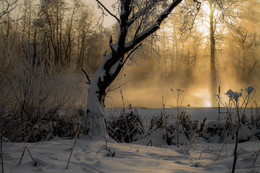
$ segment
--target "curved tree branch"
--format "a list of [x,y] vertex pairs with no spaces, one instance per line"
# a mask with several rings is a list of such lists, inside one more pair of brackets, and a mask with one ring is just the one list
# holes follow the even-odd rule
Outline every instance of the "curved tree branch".
[[111,12],[98,0],[96,0],[98,4],[99,5],[108,13],[118,21],[119,24],[120,22],[120,21],[116,15],[115,15]]

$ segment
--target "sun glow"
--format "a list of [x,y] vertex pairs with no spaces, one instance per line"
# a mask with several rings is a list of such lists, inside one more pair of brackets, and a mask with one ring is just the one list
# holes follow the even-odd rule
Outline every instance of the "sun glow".
[[211,107],[210,96],[210,92],[209,90],[204,88],[205,89],[200,89],[195,92],[194,93],[194,99],[197,100],[198,100],[198,105],[202,105],[204,107]]
[[204,103],[204,107],[211,107],[211,102],[209,100],[205,100]]

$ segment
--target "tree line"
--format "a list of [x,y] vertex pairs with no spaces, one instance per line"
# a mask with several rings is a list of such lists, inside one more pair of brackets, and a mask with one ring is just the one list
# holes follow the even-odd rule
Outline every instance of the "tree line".
[[[80,0],[67,1],[61,0],[50,1],[48,0],[42,0],[38,3],[31,0],[17,1],[16,4],[15,9],[2,15],[0,19],[1,21],[0,26],[1,42],[2,46],[1,53],[1,58],[6,59],[10,58],[11,62],[13,57],[19,56],[19,60],[25,60],[32,66],[38,66],[42,65],[46,67],[55,66],[55,71],[68,70],[73,71],[77,71],[88,66],[90,72],[94,72],[100,62],[101,53],[104,48],[103,42],[107,38],[107,34],[112,32],[99,26],[97,22],[98,18],[90,7]],[[2,3],[10,3],[8,0]],[[6,56],[12,56],[11,58]]]

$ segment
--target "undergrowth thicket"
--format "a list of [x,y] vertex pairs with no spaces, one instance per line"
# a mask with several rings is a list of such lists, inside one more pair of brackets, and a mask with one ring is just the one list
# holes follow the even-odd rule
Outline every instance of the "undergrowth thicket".
[[[187,112],[182,111],[178,117],[177,115],[178,121],[170,119],[170,115],[163,116],[163,115],[152,117],[148,125],[144,121],[144,119],[139,115],[137,111],[131,111],[128,113],[121,111],[121,114],[112,116],[106,118],[107,131],[109,136],[118,142],[131,142],[146,138],[148,138],[154,134],[160,132],[161,136],[160,138],[168,145],[187,144],[196,138],[200,137],[204,139],[208,142],[229,143],[234,142],[235,138],[235,134],[236,124],[228,118],[219,124],[218,121],[207,122],[206,117],[203,121],[193,120]],[[82,116],[84,115],[85,111],[81,109],[63,111],[54,109],[46,112],[39,117],[36,116],[29,119],[29,121],[24,121],[21,124],[21,119],[15,117],[7,113],[1,115],[1,128],[4,140],[14,142],[33,142],[49,140],[55,137],[66,139],[73,139],[77,132],[78,125]],[[259,117],[253,116],[249,117],[245,115],[241,117],[241,126],[239,130],[238,141],[239,143],[251,140],[260,140],[260,121],[258,121]],[[179,144],[177,140],[177,130],[179,127]],[[78,135],[82,135],[82,130],[79,130]],[[148,127],[143,127],[145,123]]]
[[[127,112],[125,108],[117,115],[107,116],[105,120],[108,135],[118,142],[133,142],[141,139],[150,138],[156,134],[156,139],[161,139],[166,145],[184,145],[194,141],[197,138],[203,138],[208,142],[229,143],[234,142],[236,139],[238,143],[253,140],[260,140],[260,119],[257,106],[254,114],[246,115],[245,110],[249,102],[248,97],[240,95],[242,103],[238,108],[232,110],[232,96],[229,104],[223,104],[227,107],[225,115],[226,121],[217,121],[208,122],[206,118],[203,121],[193,120],[189,114],[178,107],[178,115],[166,115],[163,107],[160,117],[152,117],[148,124],[139,114],[137,110],[130,107]],[[54,97],[50,97],[42,92],[38,91],[42,83],[38,84],[34,84],[37,89],[34,90],[34,86],[30,86],[30,80],[26,79],[24,82],[21,77],[20,82],[23,87],[10,85],[10,91],[9,95],[12,94],[9,99],[13,101],[7,104],[0,109],[1,129],[2,140],[14,142],[35,142],[49,140],[55,137],[66,139],[74,139],[77,133],[78,137],[83,133],[83,129],[78,130],[81,118],[86,112],[82,109],[78,108],[67,110],[61,107],[66,103],[66,99],[58,99]],[[53,99],[62,100],[62,102],[57,102],[49,107],[48,101]],[[238,122],[237,115],[240,114]],[[35,80],[36,81],[36,76],[32,76]],[[12,106],[10,103],[16,104]],[[38,98],[42,101],[37,100]]]

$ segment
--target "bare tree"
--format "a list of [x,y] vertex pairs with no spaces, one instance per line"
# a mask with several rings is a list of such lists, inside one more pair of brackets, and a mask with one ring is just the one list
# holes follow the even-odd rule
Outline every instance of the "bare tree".
[[[159,29],[163,20],[167,18],[172,11],[183,1],[181,0],[173,0],[169,1],[159,0],[146,0],[142,1],[134,0],[120,0],[118,9],[119,11],[119,17],[110,11],[98,0],[96,0],[99,5],[112,16],[113,16],[118,23],[119,31],[117,41],[113,41],[112,36],[109,43],[111,51],[110,54],[104,53],[104,58],[97,71],[93,76],[88,89],[87,108],[87,113],[83,120],[83,127],[89,130],[88,133],[93,137],[101,137],[107,135],[104,120],[104,102],[106,94],[106,90],[115,79],[120,72],[126,62],[136,50],[140,47],[143,40]],[[134,29],[133,35],[129,32]]]
[[217,1],[213,0],[205,0],[205,2],[209,9],[209,13],[208,14],[206,10],[203,15],[205,15],[208,17],[209,23],[209,30],[210,56],[210,73],[211,79],[210,83],[211,97],[211,102],[212,106],[215,106],[215,97],[217,90],[217,71],[216,67],[217,49],[217,33],[218,25],[222,20],[223,19],[225,10],[224,5],[228,4],[226,0],[221,0]]
[[63,43],[64,29],[65,12],[67,7],[65,6],[67,5],[63,0],[51,1],[45,0],[41,0],[41,4],[40,8],[39,15],[41,22],[41,27],[48,42],[49,52],[49,59],[53,59],[54,63],[58,66],[62,66],[64,62],[64,53],[67,51],[64,51]]
[[246,8],[238,12],[231,23],[226,22],[229,30],[228,35],[229,39],[231,42],[232,51],[231,52],[231,57],[236,57],[237,61],[234,62],[235,66],[238,71],[237,71],[240,75],[242,80],[249,80],[251,74],[256,68],[258,61],[256,50],[259,48],[259,39],[258,30],[260,22],[259,21],[259,16],[260,14],[258,10],[260,2],[254,1],[245,1],[239,6]]
[[210,11],[209,17],[210,21],[210,60],[211,78],[211,89],[212,95],[211,93],[212,98],[212,102],[211,100],[213,107],[215,104],[215,97],[214,97],[216,92],[217,86],[217,82],[216,65],[216,41],[215,37],[216,29],[216,21],[214,18],[214,14],[216,9],[217,3],[213,3],[215,2],[212,0],[208,0]]
[[235,0],[237,1],[231,0],[203,0],[202,3],[206,6],[208,6],[209,12],[207,10],[203,12],[202,16],[206,16],[208,18],[209,24],[209,37],[208,35],[209,42],[210,48],[209,46],[210,58],[210,73],[211,79],[210,83],[211,97],[211,106],[215,106],[216,99],[215,97],[217,92],[218,78],[217,69],[216,65],[217,63],[218,43],[221,39],[220,34],[220,25],[224,23],[225,19],[226,21],[230,20],[231,14],[237,9],[236,6],[242,1],[240,0]]

